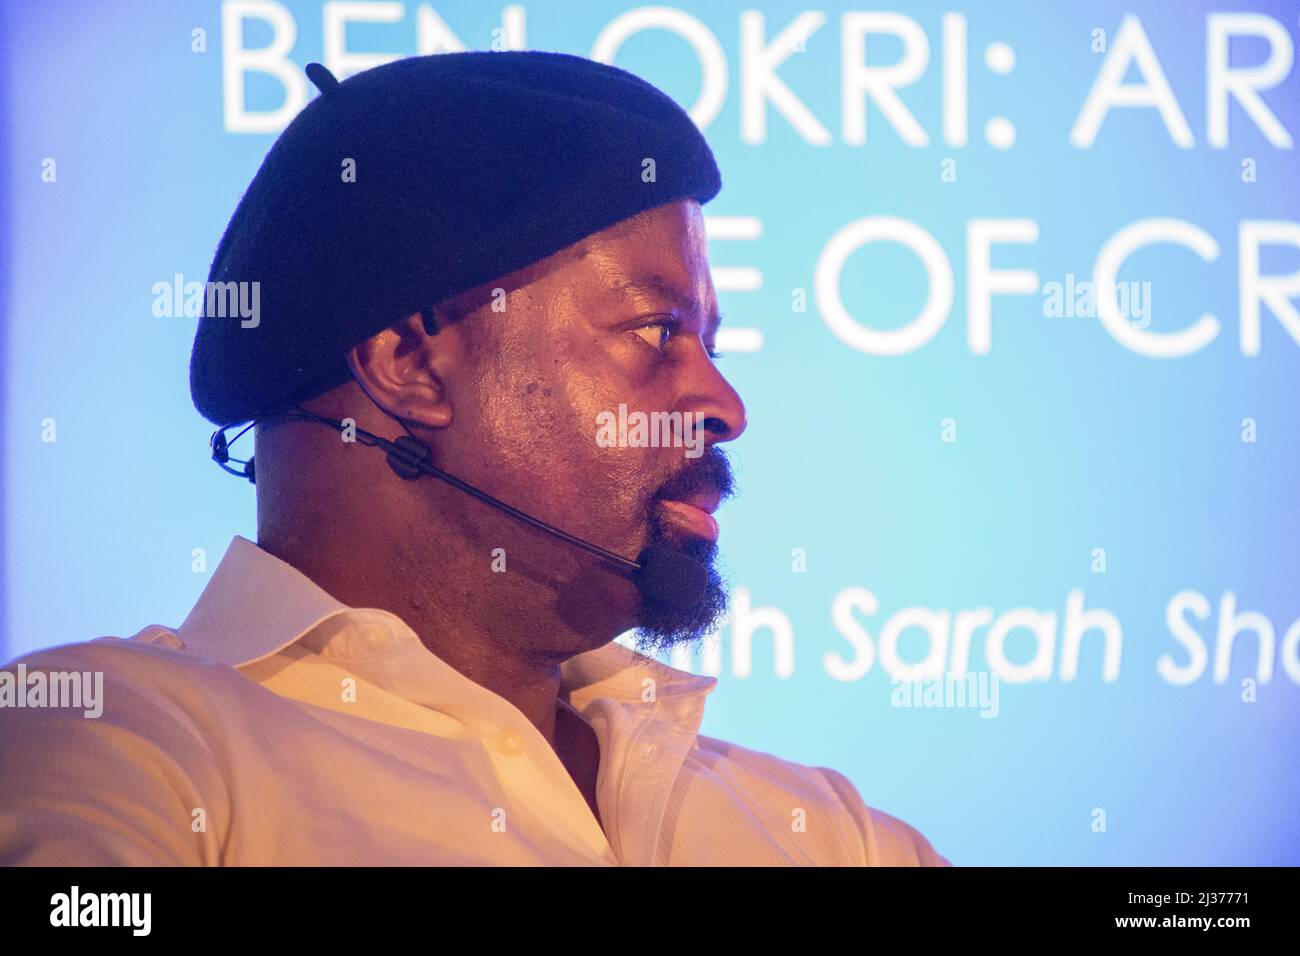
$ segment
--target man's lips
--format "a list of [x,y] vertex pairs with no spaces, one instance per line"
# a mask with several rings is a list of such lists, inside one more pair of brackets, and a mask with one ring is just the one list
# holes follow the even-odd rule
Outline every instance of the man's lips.
[[691,535],[711,541],[716,541],[720,531],[718,522],[712,515],[720,503],[720,493],[712,493],[695,495],[685,500],[660,500],[658,506],[664,516],[679,530]]

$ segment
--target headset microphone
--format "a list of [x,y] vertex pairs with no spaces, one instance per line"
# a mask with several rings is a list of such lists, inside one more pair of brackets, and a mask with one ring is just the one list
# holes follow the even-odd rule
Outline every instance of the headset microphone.
[[[355,427],[356,442],[385,450],[391,470],[405,480],[415,480],[428,474],[525,523],[585,551],[607,563],[632,580],[645,603],[669,610],[687,610],[696,606],[704,597],[708,582],[707,569],[704,564],[678,551],[658,545],[648,545],[634,561],[557,528],[498,499],[431,464],[431,450],[427,444],[409,433],[391,441]],[[211,437],[212,458],[226,471],[255,482],[254,459],[244,461],[230,457],[229,447],[260,420],[279,418],[320,423],[342,432],[349,428],[341,422],[296,408],[251,419],[233,438],[227,440],[225,432],[242,423],[232,423],[218,429]],[[230,462],[241,465],[242,469],[231,468]]]

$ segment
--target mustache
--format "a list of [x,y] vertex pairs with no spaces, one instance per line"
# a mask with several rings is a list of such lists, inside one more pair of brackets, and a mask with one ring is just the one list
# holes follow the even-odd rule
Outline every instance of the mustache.
[[693,460],[661,485],[654,494],[648,505],[652,507],[656,501],[688,498],[700,492],[718,492],[724,501],[734,496],[737,490],[730,460],[725,452],[716,446],[710,445],[699,458]]

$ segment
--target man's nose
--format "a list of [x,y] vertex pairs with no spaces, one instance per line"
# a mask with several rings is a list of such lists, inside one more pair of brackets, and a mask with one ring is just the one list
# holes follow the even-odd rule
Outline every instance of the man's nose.
[[703,431],[703,441],[710,445],[736,439],[744,432],[747,423],[745,406],[739,395],[710,359],[684,404],[692,412]]

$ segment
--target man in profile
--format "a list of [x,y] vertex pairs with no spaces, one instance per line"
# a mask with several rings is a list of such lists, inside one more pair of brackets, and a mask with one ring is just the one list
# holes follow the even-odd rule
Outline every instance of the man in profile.
[[[743,433],[746,410],[713,361],[718,315],[701,209],[722,187],[710,148],[683,110],[656,88],[617,68],[554,52],[474,52],[409,58],[339,81],[314,63],[307,72],[321,91],[278,139],[236,210],[211,266],[210,288],[257,282],[256,322],[207,306],[193,346],[190,389],[199,412],[221,427],[255,422],[255,466],[238,467],[223,430],[214,445],[219,462],[256,480],[258,543],[236,537],[184,623],[30,654],[25,668],[104,673],[103,715],[48,709],[0,710],[0,862],[10,864],[947,865],[918,831],[865,804],[848,778],[697,734],[714,680],[665,666],[644,653],[703,638],[726,610],[712,513],[733,487],[722,445]],[[674,423],[673,441],[598,440],[599,424],[624,411]],[[638,651],[613,641],[636,628]]]

